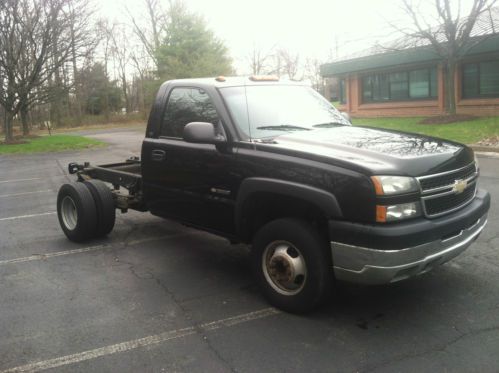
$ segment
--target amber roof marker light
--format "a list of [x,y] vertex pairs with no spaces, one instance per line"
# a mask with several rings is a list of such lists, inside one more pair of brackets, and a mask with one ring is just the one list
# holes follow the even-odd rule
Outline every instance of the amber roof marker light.
[[224,76],[219,76],[214,79],[218,82],[226,82],[226,77]]
[[278,77],[274,75],[253,75],[249,77],[249,80],[257,82],[258,81],[279,81],[279,77]]

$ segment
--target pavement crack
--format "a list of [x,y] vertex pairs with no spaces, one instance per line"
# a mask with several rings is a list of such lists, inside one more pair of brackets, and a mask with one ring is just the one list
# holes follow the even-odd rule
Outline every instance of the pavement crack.
[[68,182],[73,182],[73,180],[71,179],[66,171],[57,158],[56,161],[56,162],[59,168],[64,176]]
[[[403,354],[393,359],[389,359],[369,367],[359,370],[359,372],[372,372],[376,370],[383,370],[388,366],[394,363],[403,361],[407,359],[415,358],[424,356],[430,354],[434,353],[445,352],[451,346],[457,343],[464,338],[474,336],[493,331],[499,330],[499,326],[494,326],[492,327],[484,328],[480,329],[472,330],[466,333],[461,334],[455,338],[445,343],[440,346],[435,346],[418,353],[409,353]],[[459,332],[460,330],[455,326],[455,330]]]
[[128,269],[133,276],[141,280],[153,280],[173,302],[180,311],[187,321],[191,322],[192,326],[197,334],[216,358],[221,362],[232,372],[237,373],[237,371],[221,354],[213,345],[206,332],[200,325],[200,323],[194,320],[189,309],[185,307],[168,286],[150,270],[146,270],[143,272],[137,271],[136,266],[134,263],[119,258],[118,252],[114,251],[115,261],[122,263],[128,266]]

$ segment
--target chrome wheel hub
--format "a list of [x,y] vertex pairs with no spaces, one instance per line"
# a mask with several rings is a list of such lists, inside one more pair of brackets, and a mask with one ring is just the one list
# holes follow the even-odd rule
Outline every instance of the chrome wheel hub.
[[77,224],[77,212],[75,204],[73,200],[70,196],[65,196],[61,203],[61,215],[63,222],[65,226],[68,230],[74,230]]
[[263,272],[268,283],[279,293],[285,295],[294,295],[300,292],[303,288],[306,281],[307,274],[307,270],[305,261],[299,250],[295,246],[288,242],[284,241],[274,241],[267,246],[262,257],[262,266]]

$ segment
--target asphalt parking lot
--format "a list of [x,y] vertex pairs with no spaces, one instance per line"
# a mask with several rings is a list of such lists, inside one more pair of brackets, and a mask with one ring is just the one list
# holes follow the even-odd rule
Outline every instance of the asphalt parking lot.
[[480,157],[482,187],[491,191],[492,203],[488,225],[475,244],[454,260],[419,278],[386,286],[370,287],[339,285],[333,301],[310,315],[298,316],[282,313],[268,306],[256,288],[249,270],[246,247],[151,216],[135,212],[117,215],[115,230],[105,239],[79,244],[69,243],[60,229],[55,212],[57,190],[61,184],[74,178],[67,175],[66,166],[69,161],[88,161],[98,163],[121,161],[131,155],[140,155],[141,131],[126,130],[109,133],[93,132],[88,135],[111,142],[109,148],[81,152],[38,155],[0,156],[0,373],[19,371],[89,372],[171,372],[257,372],[276,371],[401,372],[441,371],[464,372],[499,372],[499,213],[495,204],[499,197],[499,157]]

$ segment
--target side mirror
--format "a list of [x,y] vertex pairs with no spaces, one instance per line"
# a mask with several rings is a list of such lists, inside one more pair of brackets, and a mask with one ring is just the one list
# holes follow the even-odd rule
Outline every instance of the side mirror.
[[346,112],[340,112],[340,113],[347,121],[351,123],[351,119],[350,115]]
[[212,123],[206,122],[191,122],[186,125],[183,130],[183,139],[187,142],[193,143],[210,144],[220,144],[226,142],[226,138],[222,135],[216,133],[215,127]]

